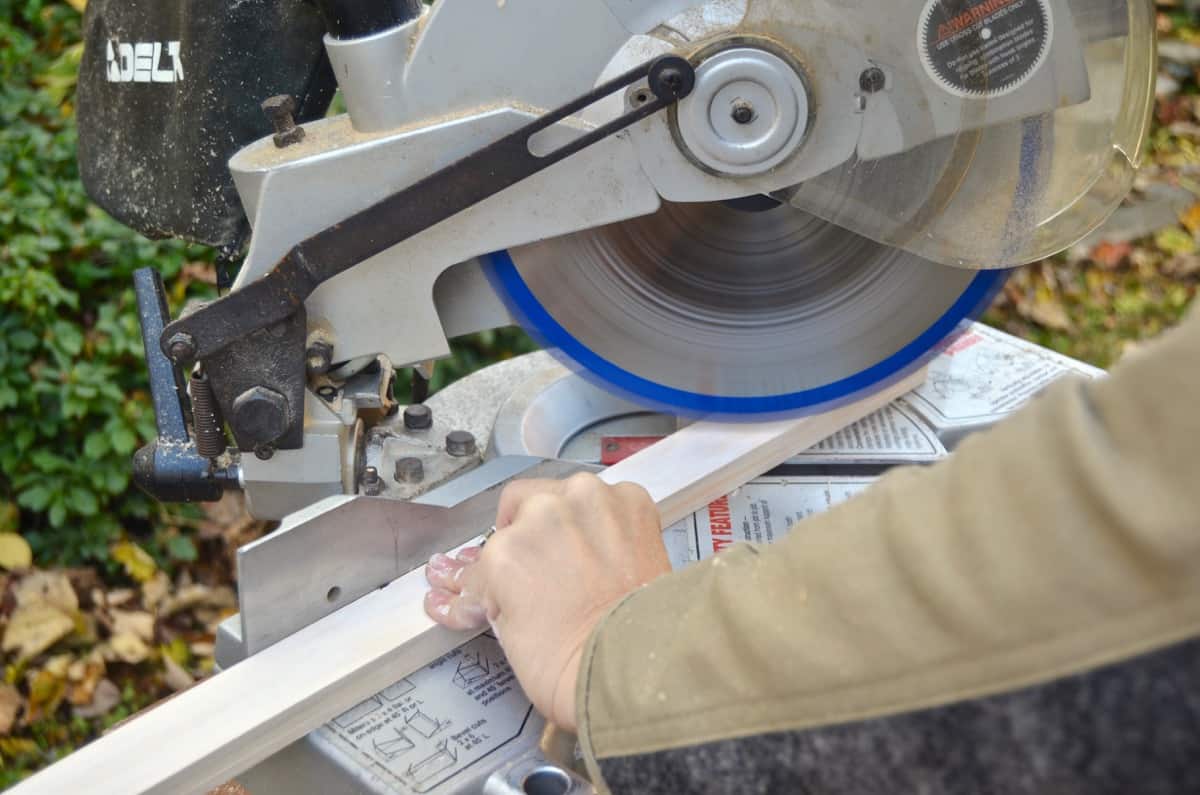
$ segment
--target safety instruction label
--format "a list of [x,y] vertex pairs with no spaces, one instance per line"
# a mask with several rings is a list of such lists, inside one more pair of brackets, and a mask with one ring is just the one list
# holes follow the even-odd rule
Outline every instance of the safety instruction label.
[[790,460],[787,464],[901,464],[933,461],[945,456],[947,452],[934,429],[910,408],[894,402],[841,430]]
[[967,425],[985,425],[1003,419],[1059,378],[1071,374],[1092,378],[1103,376],[1104,371],[978,323],[932,360],[926,382],[902,399],[939,430]]
[[752,481],[665,530],[664,541],[673,567],[678,569],[697,561],[707,559],[738,542],[771,543],[783,537],[805,518],[823,512],[865,490],[876,479],[869,477],[846,477],[832,478],[805,476],[801,477],[769,477]]
[[[525,735],[529,746],[535,745],[542,721],[522,692],[496,638],[485,634],[464,644],[423,669],[399,681],[335,718],[317,731],[320,736],[365,766],[397,793],[429,793],[483,759],[500,756]],[[505,760],[499,759],[489,767],[497,767]]]
[[930,76],[946,90],[961,97],[990,98],[1014,91],[1030,79],[1047,57],[1053,36],[1053,17],[1047,0],[928,0],[920,19],[918,42],[921,60]]

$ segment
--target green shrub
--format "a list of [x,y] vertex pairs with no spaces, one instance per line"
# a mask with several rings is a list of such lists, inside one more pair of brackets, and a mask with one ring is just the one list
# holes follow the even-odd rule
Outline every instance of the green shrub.
[[[211,289],[190,276],[200,270],[187,264],[212,260],[208,250],[175,242],[151,242],[124,227],[90,203],[79,180],[72,104],[80,50],[80,13],[68,3],[36,0],[0,0],[0,532],[17,529],[28,539],[40,564],[110,563],[109,545],[130,530],[152,541],[147,548],[161,558],[188,559],[196,553],[187,539],[167,530],[162,509],[130,485],[130,457],[135,448],[155,435],[131,280],[134,269],[153,265],[163,274],[174,307]],[[519,330],[497,330],[456,342],[455,358],[439,366],[433,384],[435,389],[487,363],[534,348]],[[406,372],[397,385],[402,400],[409,392]]]
[[66,3],[0,2],[0,503],[0,524],[17,524],[41,563],[105,560],[109,545],[127,529],[149,530],[153,504],[130,486],[130,454],[154,430],[131,283],[131,272],[148,264],[159,268],[169,283],[175,280],[174,302],[208,288],[176,279],[186,263],[208,256],[203,250],[170,242],[151,242],[126,229],[88,202],[77,174],[72,102],[79,53],[80,14]]

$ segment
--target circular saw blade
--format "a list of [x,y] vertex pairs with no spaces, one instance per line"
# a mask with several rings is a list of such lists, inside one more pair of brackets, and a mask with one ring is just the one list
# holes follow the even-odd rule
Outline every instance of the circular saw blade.
[[724,204],[665,204],[654,214],[492,255],[492,275],[522,324],[549,347],[555,348],[613,389],[644,404],[678,413],[763,416],[810,411],[871,391],[909,372],[990,299],[1005,272],[971,272],[942,266],[875,242],[786,205],[751,212]]

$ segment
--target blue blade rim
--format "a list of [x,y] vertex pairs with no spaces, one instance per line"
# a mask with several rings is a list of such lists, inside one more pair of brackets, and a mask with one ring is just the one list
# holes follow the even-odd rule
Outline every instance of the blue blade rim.
[[954,335],[961,332],[987,308],[1008,277],[1010,270],[981,270],[950,308],[925,331],[889,357],[855,374],[831,383],[792,393],[758,396],[710,395],[669,387],[633,373],[594,352],[554,319],[529,288],[507,251],[498,251],[484,258],[490,278],[519,322],[545,347],[558,350],[602,383],[643,404],[696,415],[756,416],[803,413],[831,408],[892,383],[921,367]]

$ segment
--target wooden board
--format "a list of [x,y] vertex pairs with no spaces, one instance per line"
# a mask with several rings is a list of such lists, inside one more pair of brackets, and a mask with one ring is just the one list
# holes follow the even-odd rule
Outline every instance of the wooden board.
[[[474,633],[454,633],[428,620],[422,607],[427,587],[422,570],[415,570],[147,712],[10,790],[17,795],[79,793],[114,795],[199,793],[230,779],[363,700],[467,641]],[[827,413],[789,421],[730,425],[699,422],[604,471],[600,476],[609,483],[629,481],[645,486],[658,504],[665,527],[914,388],[924,378],[921,372],[880,393]]]

